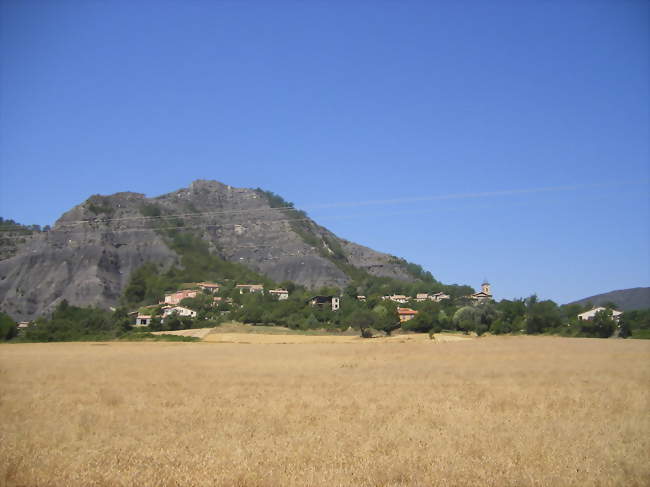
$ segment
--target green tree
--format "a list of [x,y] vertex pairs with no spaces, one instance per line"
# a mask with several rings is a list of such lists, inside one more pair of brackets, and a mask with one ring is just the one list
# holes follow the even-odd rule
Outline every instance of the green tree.
[[464,306],[457,310],[453,317],[453,321],[457,329],[466,332],[474,331],[476,327],[480,322],[480,314],[478,310],[473,306]]
[[384,332],[390,336],[394,330],[400,328],[401,324],[397,312],[397,308],[396,304],[390,301],[382,301],[381,304],[378,304],[373,307],[372,311],[376,316],[373,327]]
[[536,334],[555,329],[559,329],[562,324],[562,315],[556,304],[552,300],[539,301],[536,295],[533,295],[526,300],[527,313],[526,318],[526,333],[531,334]]
[[621,321],[630,329],[632,336],[643,335],[649,335],[646,330],[650,330],[650,309],[641,309],[639,310],[626,311],[621,317]]
[[628,323],[623,319],[624,320],[620,320],[618,325],[619,331],[619,337],[622,338],[627,338],[631,336],[632,332],[632,331]]
[[15,321],[7,314],[3,312],[0,312],[0,340],[9,340],[13,338],[17,335],[17,325]]
[[151,323],[150,321],[149,329],[152,331],[162,331],[163,329],[161,318],[156,316],[156,317],[152,318]]
[[348,325],[354,328],[358,328],[361,332],[361,337],[367,338],[372,336],[371,328],[375,328],[379,320],[378,315],[369,310],[358,309],[348,317],[347,322]]
[[598,311],[591,320],[583,320],[581,323],[581,330],[584,335],[592,337],[607,338],[612,335],[617,326],[616,322],[613,318],[611,309],[603,309],[605,310]]
[[125,307],[118,307],[114,312],[112,318],[113,321],[118,330],[122,333],[125,333],[131,330],[132,328],[131,320]]
[[437,317],[432,313],[428,311],[424,310],[422,311],[418,311],[414,318],[402,324],[402,328],[409,331],[422,332],[427,332],[433,328],[437,323]]
[[25,332],[25,339],[31,341],[62,341],[107,339],[116,337],[121,331],[113,319],[113,314],[105,310],[94,308],[82,308],[70,305],[63,299],[55,309],[50,319],[41,318],[37,319],[34,326],[30,326]]
[[181,319],[177,312],[175,312],[164,318],[163,325],[163,330],[168,331],[174,331],[183,329]]
[[442,331],[444,329],[451,329],[453,325],[452,317],[450,317],[445,309],[443,309],[438,312],[437,320],[439,328],[434,330],[436,332]]

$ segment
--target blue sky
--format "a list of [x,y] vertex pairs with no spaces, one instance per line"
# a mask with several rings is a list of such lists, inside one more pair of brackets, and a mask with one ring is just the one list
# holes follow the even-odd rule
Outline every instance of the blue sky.
[[0,215],[25,223],[52,224],[59,215],[91,195],[130,190],[154,196],[183,187],[196,179],[215,179],[234,186],[267,188],[285,197],[342,237],[418,262],[443,282],[477,285],[487,276],[498,299],[532,294],[562,302],[616,289],[650,285],[649,135],[650,131],[649,4],[645,1],[426,1],[234,2],[200,1],[5,1],[0,2]]

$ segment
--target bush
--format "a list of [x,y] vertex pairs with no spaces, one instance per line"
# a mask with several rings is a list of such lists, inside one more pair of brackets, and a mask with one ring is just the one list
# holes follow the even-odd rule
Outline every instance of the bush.
[[478,336],[480,336],[487,332],[488,330],[488,326],[484,324],[480,324],[476,326],[475,331]]
[[617,326],[616,321],[612,318],[612,314],[611,310],[607,309],[596,313],[592,320],[585,320],[581,322],[580,326],[582,334],[589,337],[607,338],[612,335]]
[[361,337],[364,338],[372,338],[374,335],[373,331],[369,328],[365,328],[361,330]]
[[5,341],[14,338],[17,334],[17,325],[15,321],[8,315],[6,313],[0,312],[0,339]]
[[631,338],[640,339],[650,339],[650,329],[634,329],[636,330],[632,330]]
[[105,310],[94,308],[82,308],[69,305],[67,301],[63,299],[53,313],[51,319],[40,318],[25,331],[24,340],[29,341],[70,341],[103,340],[114,338],[123,333],[121,329],[122,322],[121,311],[114,319],[114,314]]

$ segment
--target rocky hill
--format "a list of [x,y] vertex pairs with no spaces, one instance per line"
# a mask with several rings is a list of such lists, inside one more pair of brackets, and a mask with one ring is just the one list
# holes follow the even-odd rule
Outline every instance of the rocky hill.
[[181,232],[192,234],[208,244],[211,253],[231,262],[241,263],[277,282],[290,281],[315,289],[324,286],[344,287],[359,272],[412,282],[417,276],[405,261],[339,238],[272,193],[256,189],[235,188],[215,181],[197,180],[187,188],[150,199],[141,194],[128,192],[105,196],[95,195],[67,212],[47,231],[24,232],[17,238],[6,237],[0,249],[0,308],[18,320],[29,319],[50,312],[63,298],[74,305],[107,307],[116,305],[133,271],[145,263],[152,262],[163,268],[181,265],[180,254],[170,246],[169,234]]
[[598,306],[611,302],[615,303],[618,310],[626,311],[650,308],[650,287],[633,288],[613,291],[584,298],[568,304],[579,304],[584,305],[588,303]]

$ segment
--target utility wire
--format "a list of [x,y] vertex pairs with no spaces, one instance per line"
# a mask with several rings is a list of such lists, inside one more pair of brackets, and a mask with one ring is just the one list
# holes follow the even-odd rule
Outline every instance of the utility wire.
[[[45,232],[36,233],[36,235],[44,235],[47,239],[50,234],[65,233],[65,235],[96,233],[120,233],[146,231],[169,230],[196,228],[202,228],[219,227],[241,225],[237,223],[204,223],[200,224],[192,225],[139,227],[121,229],[99,228],[87,228],[82,230],[68,231],[58,228]],[[260,220],[252,222],[244,222],[249,224],[266,223],[279,223],[296,222],[313,221],[309,218],[302,218],[298,219],[287,219],[265,220]],[[22,235],[0,237],[0,240],[15,239],[25,238],[34,236],[34,234]]]
[[[375,205],[391,205],[402,203],[457,199],[477,198],[495,196],[502,196],[574,190],[586,188],[635,184],[648,184],[647,179],[642,181],[576,185],[534,188],[476,193],[468,193],[401,198],[395,199],[332,203],[307,207],[313,209],[318,209]],[[59,230],[77,226],[99,224],[108,224],[113,222],[132,221],[152,222],[183,218],[198,218],[223,215],[238,215],[259,212],[282,212],[291,211],[302,212],[293,206],[286,207],[270,207],[243,209],[235,209],[193,213],[186,213],[150,216],[133,216],[114,218],[100,218],[59,222],[54,230]],[[10,233],[30,230],[14,229],[3,229],[0,225],[0,233]],[[308,218],[283,221],[310,221]],[[259,199],[255,196],[251,198],[245,196],[245,200]],[[2,237],[5,238],[25,238],[21,236],[17,237]],[[180,226],[168,228],[183,228]],[[126,231],[134,231],[137,229],[130,229]],[[113,230],[114,233],[121,230]]]

